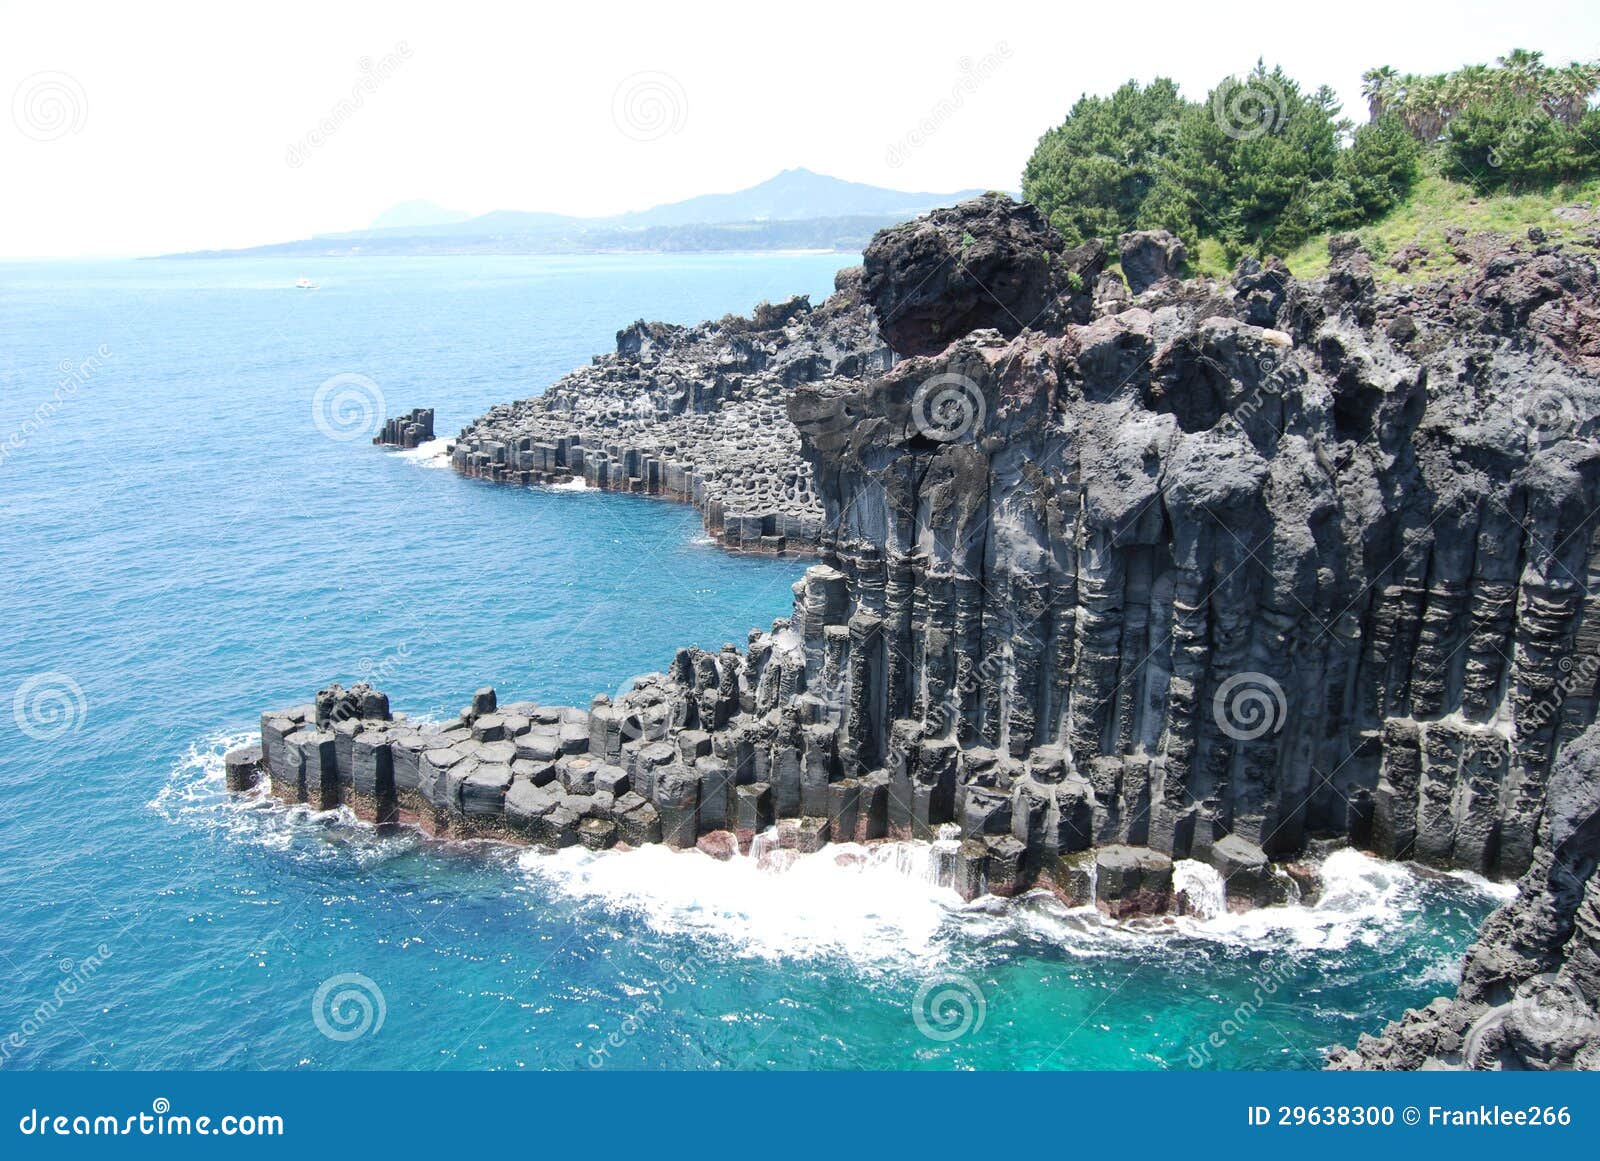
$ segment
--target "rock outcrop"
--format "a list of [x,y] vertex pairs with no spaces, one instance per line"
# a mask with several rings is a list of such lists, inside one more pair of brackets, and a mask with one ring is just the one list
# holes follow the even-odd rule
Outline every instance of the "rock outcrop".
[[[822,383],[796,391],[790,405],[827,510],[823,560],[844,577],[851,609],[837,692],[821,693],[842,713],[841,748],[857,766],[956,764],[956,780],[1039,797],[1049,818],[1061,793],[1092,803],[1094,841],[1135,843],[1183,858],[1234,834],[1278,857],[1299,851],[1308,835],[1342,835],[1387,855],[1512,877],[1528,868],[1542,791],[1556,749],[1594,718],[1600,612],[1590,581],[1600,460],[1594,436],[1600,389],[1581,350],[1552,336],[1584,325],[1597,276],[1590,260],[1510,252],[1462,284],[1380,296],[1363,253],[1347,249],[1323,282],[1271,287],[1270,270],[1247,266],[1233,285],[1163,286],[1092,323],[1011,338],[980,330],[868,383]],[[1388,334],[1401,315],[1420,330],[1402,344]]]
[[1446,1068],[1541,1070],[1578,1068],[1600,1069],[1600,879],[1595,872],[1600,863],[1600,726],[1593,726],[1562,751],[1548,785],[1539,841],[1532,865],[1519,883],[1517,897],[1490,916],[1467,956],[1458,993],[1407,1013],[1377,1036],[1363,1036],[1354,1050],[1336,1049],[1329,1064],[1339,1070]]
[[692,327],[640,321],[617,334],[616,351],[563,378],[538,397],[494,408],[462,431],[452,450],[452,465],[464,474],[505,483],[536,484],[583,480],[588,486],[690,502],[700,510],[708,531],[728,549],[765,552],[810,551],[820,542],[822,509],[783,401],[798,385],[821,378],[857,378],[879,373],[892,361],[861,295],[859,268],[840,272],[834,294],[815,308],[805,296],[758,307],[749,319],[734,316]]
[[1187,248],[1176,236],[1165,230],[1141,230],[1121,235],[1118,240],[1119,257],[1123,275],[1131,292],[1137,296],[1162,280],[1180,275],[1187,260]]
[[873,304],[881,333],[895,350],[908,355],[936,354],[957,338],[979,328],[992,328],[1010,337],[1028,328],[1048,329],[1070,321],[1087,321],[1092,289],[1107,259],[1103,244],[1095,241],[1071,251],[1033,206],[1015,203],[1002,194],[990,194],[879,232],[864,253],[863,291]]
[[[1293,893],[1283,861],[1327,840],[1503,878],[1581,872],[1541,844],[1558,759],[1595,718],[1600,659],[1600,329],[1595,261],[1548,246],[1507,245],[1438,285],[1382,290],[1354,239],[1337,239],[1325,278],[1296,283],[1280,263],[1245,262],[1230,281],[1158,279],[1139,295],[1101,274],[1103,251],[1067,252],[1034,211],[990,196],[878,235],[863,276],[841,275],[840,293],[813,312],[802,301],[764,309],[765,318],[689,329],[639,325],[619,335],[619,351],[532,402],[491,412],[457,444],[458,468],[503,479],[577,471],[653,492],[652,475],[722,516],[800,511],[821,559],[796,585],[793,614],[721,651],[680,650],[668,672],[582,711],[474,706],[432,739],[366,711],[329,730],[320,711],[293,710],[262,723],[272,786],[325,803],[329,787],[379,787],[375,815],[553,845],[657,842],[727,851],[775,828],[797,849],[832,839],[918,837],[942,843],[959,890],[1007,895],[1037,884],[1120,915],[1175,906],[1174,860],[1203,859],[1226,876],[1235,899],[1269,904]],[[765,419],[782,403],[794,443],[733,441],[726,415],[750,406]],[[794,495],[733,498],[752,455],[770,456],[797,482]],[[603,399],[628,407],[651,399],[622,437],[596,451]],[[389,815],[381,792],[386,744],[395,788]],[[706,371],[713,349],[741,368],[726,376]],[[868,311],[901,361],[876,350]]]
[[405,415],[387,419],[379,433],[371,441],[377,445],[412,449],[434,439],[434,413],[432,409],[417,408]]

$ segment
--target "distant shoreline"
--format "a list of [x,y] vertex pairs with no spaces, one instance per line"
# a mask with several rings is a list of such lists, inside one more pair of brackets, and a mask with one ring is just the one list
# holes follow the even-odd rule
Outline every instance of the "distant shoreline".
[[[685,250],[650,248],[632,249],[540,250],[464,250],[384,253],[343,251],[278,253],[263,253],[253,249],[185,252],[167,254],[134,256],[130,259],[107,258],[106,261],[199,261],[278,258],[285,259],[390,259],[492,257],[515,258],[524,257],[550,257],[643,256],[647,255],[676,256],[754,255],[780,257],[788,256],[859,255],[865,247],[840,246],[809,248],[726,248]],[[78,260],[42,258],[16,260],[47,262]]]

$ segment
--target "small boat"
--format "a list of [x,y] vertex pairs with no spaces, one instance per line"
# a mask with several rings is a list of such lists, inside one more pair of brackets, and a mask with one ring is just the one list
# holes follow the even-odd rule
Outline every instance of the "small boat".
[[316,283],[311,282],[307,277],[300,277],[295,284],[298,289],[314,289],[318,288]]

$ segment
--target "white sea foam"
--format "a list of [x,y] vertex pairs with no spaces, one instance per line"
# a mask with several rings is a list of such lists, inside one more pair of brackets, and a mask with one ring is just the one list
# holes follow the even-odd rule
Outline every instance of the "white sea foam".
[[1173,889],[1175,895],[1183,895],[1187,900],[1190,914],[1207,919],[1214,918],[1224,912],[1226,907],[1226,887],[1220,874],[1213,866],[1191,859],[1175,860],[1173,867]]
[[958,894],[932,882],[932,843],[902,843],[874,845],[836,844],[810,856],[777,850],[763,859],[742,856],[723,863],[698,851],[675,852],[659,845],[628,852],[589,852],[573,847],[554,854],[526,851],[519,861],[529,875],[571,898],[638,916],[658,933],[700,935],[731,953],[763,959],[841,955],[858,962],[926,961],[942,955],[940,931],[963,908]]
[[[196,741],[174,764],[167,780],[147,805],[170,821],[221,833],[232,840],[276,851],[292,851],[315,857],[350,857],[367,866],[419,841],[417,836],[406,833],[383,834],[359,820],[347,806],[321,812],[304,805],[287,805],[272,797],[265,782],[254,790],[240,795],[226,791],[223,756],[231,749],[255,743],[260,736],[254,732],[232,734],[218,733]],[[332,831],[348,841],[333,845],[324,842]]]
[[450,468],[450,454],[453,447],[453,440],[446,438],[440,438],[422,443],[415,448],[396,451],[392,454],[415,463],[419,466],[429,468]]
[[696,934],[735,954],[769,959],[839,954],[866,964],[940,956],[956,945],[972,946],[1020,936],[1043,940],[1075,956],[1094,957],[1152,950],[1175,937],[1236,948],[1338,951],[1356,942],[1375,947],[1422,909],[1419,876],[1411,869],[1352,850],[1337,851],[1322,864],[1323,891],[1312,905],[1288,905],[1234,913],[1221,906],[1220,882],[1181,866],[1180,882],[1187,884],[1209,914],[1116,922],[1091,907],[1068,908],[1047,892],[1035,891],[1011,902],[988,897],[970,905],[930,880],[934,846],[924,843],[892,843],[873,846],[838,845],[808,856],[778,851],[779,859],[719,861],[698,852],[674,852],[659,846],[633,852],[592,853],[572,848],[554,855],[525,851],[519,862],[529,875],[568,896],[623,913],[632,912],[658,932]]
[[[702,853],[651,846],[631,852],[520,851],[514,859],[526,877],[577,903],[637,918],[659,933],[700,938],[726,953],[760,959],[844,957],[863,967],[923,964],[1009,938],[1037,939],[1078,957],[1122,956],[1159,949],[1174,938],[1226,947],[1283,952],[1337,952],[1354,944],[1374,947],[1415,922],[1426,904],[1423,873],[1349,849],[1334,852],[1319,866],[1323,889],[1312,904],[1271,907],[1236,913],[1226,910],[1220,882],[1208,866],[1178,860],[1174,884],[1199,905],[1200,914],[1115,922],[1091,906],[1069,908],[1043,890],[1009,901],[988,896],[968,905],[948,885],[948,860],[940,856],[951,841],[830,845],[811,855],[776,849],[775,839],[758,843],[765,856],[719,861]],[[322,812],[281,804],[263,790],[232,796],[224,790],[223,754],[254,739],[254,734],[218,734],[193,743],[149,805],[173,821],[221,831],[237,841],[314,858],[343,857],[370,864],[425,840],[411,833],[381,835],[344,809]],[[1515,888],[1461,873],[1451,877],[1499,903],[1514,894]],[[1452,955],[1428,970],[1427,978],[1446,985],[1458,968]]]
[[1209,918],[1186,918],[1175,921],[1184,932],[1201,938],[1243,943],[1337,950],[1356,940],[1373,947],[1409,914],[1421,909],[1417,873],[1401,864],[1387,862],[1353,849],[1342,849],[1327,857],[1319,869],[1323,887],[1311,906],[1297,904],[1262,908],[1236,913],[1225,910]]

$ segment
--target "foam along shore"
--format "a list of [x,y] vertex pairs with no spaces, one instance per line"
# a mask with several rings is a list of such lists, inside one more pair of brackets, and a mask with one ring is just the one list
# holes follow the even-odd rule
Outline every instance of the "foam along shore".
[[[329,813],[278,803],[265,784],[250,793],[219,798],[227,752],[245,742],[238,734],[200,741],[178,765],[152,805],[170,815],[281,851],[333,829],[357,853],[404,850],[419,839],[441,843],[438,853],[477,851],[564,899],[634,916],[660,935],[705,938],[733,956],[768,960],[838,954],[858,964],[901,964],[919,968],[950,953],[952,936],[982,944],[1019,936],[1041,940],[1077,955],[1123,955],[1175,937],[1245,950],[1336,954],[1356,943],[1368,946],[1424,919],[1432,882],[1452,878],[1486,902],[1510,899],[1515,889],[1464,872],[1440,873],[1417,865],[1387,861],[1346,846],[1307,861],[1317,887],[1295,901],[1267,908],[1205,907],[1178,901],[1175,914],[1117,919],[1089,905],[1069,905],[1051,892],[1034,890],[1012,899],[961,900],[950,877],[949,839],[831,843],[808,855],[782,846],[775,830],[729,858],[657,844],[634,850],[588,850],[577,844],[556,851],[520,844],[426,839],[418,829],[372,826],[344,805]],[[1174,880],[1215,878],[1209,865],[1177,859]],[[1453,956],[1424,969],[1443,983],[1458,978]]]
[[279,801],[326,810],[346,805],[359,819],[382,826],[411,826],[437,837],[492,840],[555,850],[576,846],[593,851],[661,845],[726,859],[741,856],[767,861],[817,853],[829,844],[870,848],[884,840],[921,841],[929,880],[968,900],[987,894],[1006,898],[1040,886],[1070,906],[1095,905],[1113,918],[1168,914],[1215,915],[1218,911],[1296,901],[1316,891],[1316,877],[1307,862],[1275,866],[1258,849],[1230,836],[1222,837],[1204,859],[1176,860],[1147,848],[1114,843],[1096,847],[1070,822],[1058,823],[1054,841],[1029,845],[1027,818],[997,834],[988,802],[957,803],[957,823],[932,818],[933,798],[901,772],[880,771],[861,779],[832,778],[800,751],[757,754],[755,747],[734,745],[717,754],[711,736],[699,730],[669,730],[651,703],[598,697],[588,711],[522,702],[500,706],[493,688],[481,689],[453,722],[422,724],[391,713],[386,695],[362,683],[346,690],[336,684],[318,692],[315,702],[262,715],[260,745],[229,750],[223,762],[229,791],[247,792],[265,776]]
[[450,455],[453,447],[453,441],[447,438],[436,438],[417,445],[416,447],[392,452],[399,458],[411,461],[423,467],[441,469],[449,469],[451,465]]

